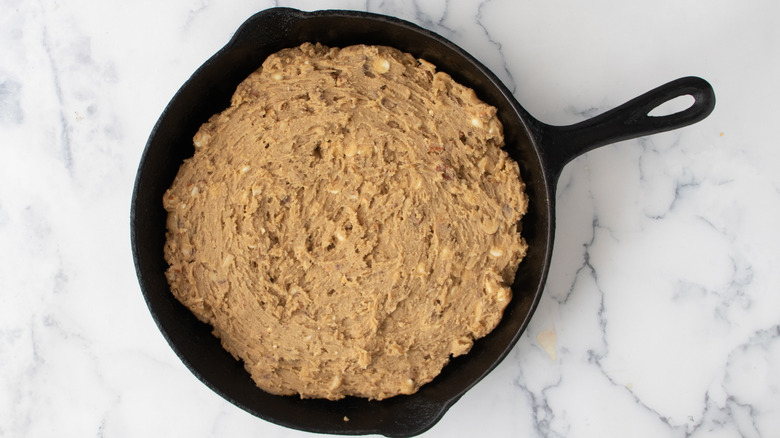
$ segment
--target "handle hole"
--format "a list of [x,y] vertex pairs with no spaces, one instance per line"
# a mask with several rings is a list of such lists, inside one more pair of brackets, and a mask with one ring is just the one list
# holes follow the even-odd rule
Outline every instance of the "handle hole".
[[693,95],[682,95],[663,103],[651,110],[647,115],[651,117],[661,117],[679,113],[691,108],[695,102]]

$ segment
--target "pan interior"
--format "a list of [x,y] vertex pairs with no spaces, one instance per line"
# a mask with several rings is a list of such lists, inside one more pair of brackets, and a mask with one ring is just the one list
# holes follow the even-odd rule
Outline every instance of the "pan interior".
[[[248,20],[227,46],[204,64],[179,91],[167,107],[151,134],[138,171],[131,215],[131,227],[134,256],[140,284],[151,312],[163,334],[181,359],[198,378],[226,399],[255,415],[278,424],[307,431],[344,434],[377,433],[393,436],[414,435],[431,427],[458,398],[498,364],[515,343],[527,325],[539,299],[548,267],[552,242],[552,202],[537,148],[525,122],[528,116],[493,74],[452,43],[417,26],[392,18],[363,13],[336,11],[305,13],[288,9],[264,11]],[[316,42],[337,47],[358,44],[388,45],[430,61],[457,81],[474,89],[481,99],[497,107],[504,126],[508,154],[519,163],[530,200],[529,211],[522,221],[522,232],[529,245],[528,254],[521,264],[512,287],[513,297],[500,324],[492,333],[476,342],[470,353],[452,360],[437,378],[412,395],[394,397],[380,402],[354,398],[337,401],[313,400],[271,395],[257,388],[241,364],[224,350],[208,325],[201,323],[172,296],[164,274],[167,265],[163,257],[166,215],[161,202],[163,194],[172,182],[182,161],[193,154],[192,137],[203,122],[228,106],[235,87],[269,55],[283,48],[297,46],[305,42]]]

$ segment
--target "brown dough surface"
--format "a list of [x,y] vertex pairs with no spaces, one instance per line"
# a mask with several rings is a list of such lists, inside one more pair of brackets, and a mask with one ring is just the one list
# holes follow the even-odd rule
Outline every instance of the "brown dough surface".
[[195,155],[185,161],[162,203],[169,214],[165,257],[170,266],[166,273],[173,294],[201,320],[212,325],[224,348],[243,363],[257,385],[268,392],[312,398],[338,399],[349,395],[377,399],[412,393],[438,375],[450,357],[468,353],[474,341],[494,329],[511,297],[510,284],[527,247],[519,232],[519,222],[528,205],[518,166],[503,150],[503,133],[495,108],[481,102],[473,92],[427,62],[389,47],[353,46],[340,49],[308,44],[272,55],[237,88],[230,107],[204,124],[194,138]]

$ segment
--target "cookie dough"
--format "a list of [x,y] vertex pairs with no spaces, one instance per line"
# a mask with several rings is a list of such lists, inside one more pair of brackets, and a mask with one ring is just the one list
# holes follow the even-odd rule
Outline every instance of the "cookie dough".
[[511,298],[510,284],[527,247],[518,227],[528,205],[518,166],[503,150],[503,132],[495,108],[480,101],[473,90],[457,83],[430,63],[389,47],[357,45],[339,49],[309,43],[273,54],[237,88],[229,108],[211,118],[194,136],[195,154],[183,163],[162,204],[168,213],[165,257],[170,267],[166,273],[173,294],[201,320],[212,325],[224,348],[243,363],[257,385],[269,393],[331,399],[353,396],[377,399],[412,393],[439,374],[451,357],[467,353],[475,340],[494,330]]

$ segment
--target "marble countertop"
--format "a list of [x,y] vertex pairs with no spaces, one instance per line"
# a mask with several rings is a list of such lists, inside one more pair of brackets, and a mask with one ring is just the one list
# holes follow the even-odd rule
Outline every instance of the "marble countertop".
[[569,124],[584,120],[677,77],[697,74],[711,82],[719,99],[713,115],[685,129],[607,146],[577,158],[562,171],[557,200],[557,231],[551,270],[544,295],[531,324],[509,356],[423,436],[570,437],[775,437],[780,429],[780,279],[776,256],[780,247],[780,149],[776,128],[780,119],[780,29],[775,23],[780,4],[772,1],[699,0],[643,2],[611,0],[577,1],[285,1],[41,1],[7,0],[0,4],[0,302],[0,437],[188,437],[311,436],[257,419],[217,396],[193,376],[170,349],[149,314],[136,279],[129,241],[129,207],[136,169],[148,135],[167,102],[195,69],[229,40],[236,28],[254,12],[273,6],[368,10],[407,19],[455,41],[494,71],[532,115],[550,124]]

